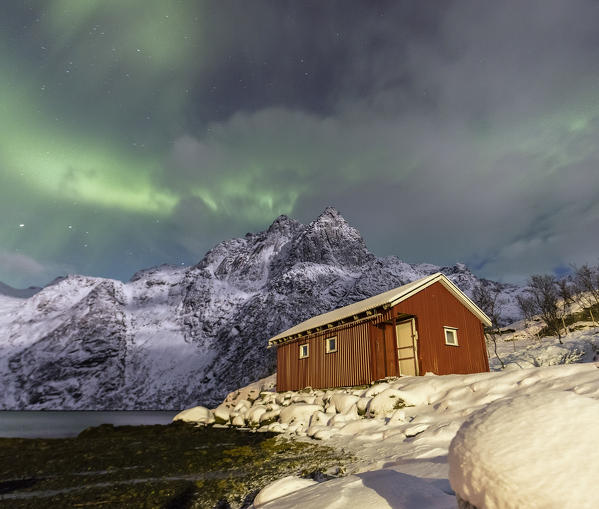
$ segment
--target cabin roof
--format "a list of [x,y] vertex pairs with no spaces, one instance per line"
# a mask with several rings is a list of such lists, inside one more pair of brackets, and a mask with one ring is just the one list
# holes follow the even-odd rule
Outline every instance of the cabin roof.
[[395,305],[423,290],[436,282],[440,283],[468,308],[482,322],[488,326],[492,325],[490,319],[482,310],[442,273],[439,272],[407,284],[343,307],[313,317],[298,324],[293,327],[282,332],[268,340],[269,347],[293,339],[292,336],[325,326],[341,320],[352,318],[380,307],[390,307]]

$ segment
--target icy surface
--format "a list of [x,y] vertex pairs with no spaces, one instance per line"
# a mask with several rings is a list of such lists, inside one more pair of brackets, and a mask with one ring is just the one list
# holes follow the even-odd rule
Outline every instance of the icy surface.
[[571,392],[548,391],[499,400],[476,412],[464,423],[451,443],[449,451],[450,480],[452,487],[461,498],[480,509],[558,509],[569,507],[581,509],[598,507],[599,487],[596,476],[599,471],[599,449],[596,444],[599,433],[599,401]]
[[[329,208],[307,226],[281,215],[266,231],[219,243],[194,267],[161,266],[137,272],[129,282],[74,275],[61,278],[26,300],[0,296],[0,409],[179,409],[195,405],[216,405],[229,391],[275,372],[275,350],[266,350],[267,339],[310,317],[371,296],[441,270],[467,294],[479,280],[461,263],[449,268],[425,264],[408,264],[394,257],[377,258],[369,252],[359,232],[345,221],[335,209]],[[500,287],[503,298],[512,303],[520,289],[483,280],[483,284]]]

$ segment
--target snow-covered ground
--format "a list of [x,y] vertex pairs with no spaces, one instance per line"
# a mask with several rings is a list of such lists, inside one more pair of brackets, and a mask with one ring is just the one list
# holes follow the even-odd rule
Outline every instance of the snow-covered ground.
[[[523,328],[499,338],[499,352],[508,363],[508,369],[480,374],[394,378],[365,388],[273,393],[274,378],[265,379],[233,393],[216,409],[190,420],[223,423],[274,431],[297,440],[320,440],[328,445],[351,453],[358,459],[350,468],[347,476],[319,483],[287,478],[265,488],[255,501],[255,508],[329,507],[334,508],[357,506],[380,508],[456,508],[456,493],[482,509],[509,507],[528,508],[595,507],[599,496],[595,483],[581,475],[579,464],[599,472],[599,455],[594,452],[599,431],[599,363],[591,362],[599,339],[599,328],[578,324],[571,328],[585,326],[563,337],[564,346],[551,338],[536,339],[534,332]],[[449,453],[452,441],[460,429],[460,439]],[[560,489],[554,489],[548,479],[559,479]],[[498,424],[499,415],[504,420],[503,427]],[[577,490],[575,496],[564,485]],[[519,475],[510,477],[510,468]],[[551,454],[555,461],[544,461]],[[496,455],[488,454],[490,446]]]
[[[527,323],[523,321],[519,321],[505,328],[510,331],[497,337],[498,355],[505,364],[506,369],[536,367],[585,362],[591,362],[599,360],[599,329],[593,322],[578,322],[568,327],[569,333],[561,339],[562,345],[555,336],[539,337],[538,333],[542,328],[542,322]],[[488,348],[491,370],[501,370],[501,364],[495,354],[491,343]]]

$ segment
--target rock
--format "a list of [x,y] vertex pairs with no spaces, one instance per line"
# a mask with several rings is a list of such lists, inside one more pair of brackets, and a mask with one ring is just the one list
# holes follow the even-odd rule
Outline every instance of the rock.
[[321,411],[316,411],[316,412],[312,414],[310,421],[310,426],[327,426],[329,422],[331,419],[331,415],[325,413]]
[[231,424],[234,426],[240,427],[244,427],[245,425],[245,420],[243,416],[244,415],[238,415],[234,417],[233,416]]
[[339,429],[338,433],[341,435],[353,435],[359,433],[363,433],[367,430],[373,430],[377,429],[381,427],[381,422],[377,420],[364,419],[360,419],[348,423],[344,425]]
[[341,393],[337,393],[331,397],[330,402],[334,405],[337,412],[340,413],[344,413],[348,411],[360,398],[357,396]]
[[234,412],[246,412],[253,405],[248,401],[244,399],[239,401],[238,402],[234,408]]
[[[283,403],[286,399],[290,399],[290,397],[288,393],[277,393],[275,396],[275,400],[277,404],[282,405],[283,405]],[[289,398],[286,397],[289,396]]]
[[277,410],[268,410],[261,415],[260,418],[260,424],[263,425],[268,425],[275,422],[278,418],[280,414],[280,409],[275,409]]
[[266,503],[301,489],[318,483],[311,479],[305,479],[294,476],[289,476],[278,480],[270,484],[261,490],[255,498],[253,502],[254,507],[258,509]]
[[197,406],[189,409],[184,410],[176,415],[173,419],[173,422],[178,421],[190,422],[207,425],[215,422],[214,416],[211,410],[207,408],[201,406]]
[[260,419],[263,414],[267,412],[266,406],[262,405],[255,405],[249,409],[246,413],[245,417],[247,421],[250,425],[257,425],[260,423]]
[[312,415],[316,412],[322,410],[321,406],[302,403],[297,403],[284,408],[280,411],[279,422],[283,424],[292,424],[297,425],[302,424],[305,428],[309,422]]
[[229,423],[230,419],[230,409],[224,404],[220,404],[217,408],[213,410],[214,419],[217,424],[225,424]]
[[356,402],[357,410],[359,415],[364,415],[366,412],[367,407],[372,398],[368,397],[362,397]]
[[391,415],[388,421],[388,425],[390,423],[398,423],[409,422],[409,420],[404,409],[398,409]]
[[337,414],[333,416],[329,422],[329,425],[338,427],[338,426],[346,423],[360,418],[358,414],[356,405],[352,405],[348,411],[342,414]]
[[256,388],[252,388],[247,391],[246,395],[246,399],[251,402],[253,402],[259,398],[260,394],[260,390]]
[[392,413],[395,410],[404,406],[405,406],[404,400],[400,398],[401,392],[395,389],[386,388],[386,389],[372,398],[367,407],[367,414],[371,417],[378,417],[385,416]]
[[336,430],[328,427],[327,427],[317,431],[313,436],[312,438],[316,439],[317,440],[327,440],[336,433]]
[[317,396],[316,396],[313,402],[313,404],[320,405],[318,406],[324,407],[325,405],[323,396],[322,394]]
[[337,413],[337,411],[335,405],[331,403],[330,403],[326,405],[325,409],[325,413],[333,415]]
[[300,394],[300,395],[293,396],[291,399],[291,404],[297,403],[301,403],[314,404],[316,399],[316,397],[312,395],[304,395]]
[[267,426],[267,431],[272,432],[281,433],[285,431],[286,427],[277,422],[273,422]]
[[366,398],[375,396],[390,388],[392,386],[388,383],[384,382],[380,383],[378,383],[373,385],[368,389],[363,392],[362,397],[366,397]]

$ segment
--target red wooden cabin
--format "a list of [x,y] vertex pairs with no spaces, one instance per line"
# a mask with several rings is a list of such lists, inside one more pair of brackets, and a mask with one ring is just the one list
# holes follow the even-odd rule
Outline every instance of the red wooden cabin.
[[440,272],[364,300],[309,319],[269,339],[269,347],[277,347],[277,391],[298,390],[306,387],[323,388],[362,385],[389,376],[420,375],[430,372],[437,374],[463,374],[489,371],[489,367],[484,335],[484,325],[491,325],[489,318],[460,290]]

